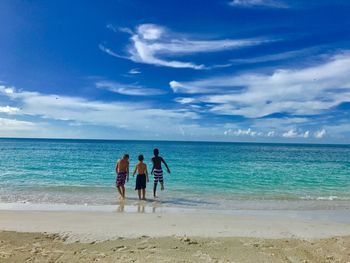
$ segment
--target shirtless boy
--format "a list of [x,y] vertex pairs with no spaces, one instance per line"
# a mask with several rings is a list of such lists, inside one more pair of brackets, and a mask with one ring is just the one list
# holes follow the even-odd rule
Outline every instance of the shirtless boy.
[[116,164],[116,172],[117,176],[116,179],[116,186],[118,191],[120,195],[120,199],[124,200],[125,198],[125,187],[124,187],[126,179],[128,182],[129,178],[129,156],[128,154],[124,154],[123,158],[118,160]]
[[151,174],[154,174],[154,184],[153,191],[154,197],[156,197],[156,193],[158,181],[159,181],[161,185],[161,189],[163,192],[164,188],[163,172],[161,164],[163,163],[166,166],[167,170],[167,171],[170,175],[170,170],[167,164],[164,159],[160,156],[159,155],[159,151],[158,149],[154,149],[154,156],[152,159],[153,166],[151,172]]
[[146,181],[149,182],[147,167],[145,163],[143,163],[144,157],[143,155],[139,155],[138,157],[139,163],[137,163],[134,170],[133,175],[134,176],[136,172],[138,173],[137,176],[136,181],[135,190],[138,190],[138,194],[139,200],[146,200],[145,197]]

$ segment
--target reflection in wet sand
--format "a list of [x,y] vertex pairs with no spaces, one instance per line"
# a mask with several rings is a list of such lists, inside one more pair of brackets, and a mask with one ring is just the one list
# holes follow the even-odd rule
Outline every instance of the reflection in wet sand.
[[117,209],[117,212],[124,212],[125,206],[125,202],[124,201],[120,201],[119,205]]
[[140,213],[144,213],[145,211],[145,206],[143,202],[139,202],[138,205],[138,207],[137,212]]

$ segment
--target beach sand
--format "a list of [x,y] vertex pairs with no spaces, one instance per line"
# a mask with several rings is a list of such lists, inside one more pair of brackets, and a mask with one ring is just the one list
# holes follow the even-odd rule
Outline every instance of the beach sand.
[[264,211],[260,213],[256,211],[240,212],[233,214],[224,214],[205,211],[141,213],[134,212],[122,213],[118,212],[70,211],[9,211],[1,210],[0,216],[0,262],[350,262],[350,225],[347,221],[343,223],[342,217],[338,220],[333,220],[319,211],[315,211],[311,217],[308,211],[305,216],[301,211]]
[[52,234],[5,232],[0,232],[0,262],[350,262],[350,237],[337,237],[313,240],[244,238],[237,237],[217,238],[160,237],[154,238],[145,236],[134,239],[128,239],[122,238],[110,241],[83,243],[79,242],[73,243],[66,243],[58,235]]

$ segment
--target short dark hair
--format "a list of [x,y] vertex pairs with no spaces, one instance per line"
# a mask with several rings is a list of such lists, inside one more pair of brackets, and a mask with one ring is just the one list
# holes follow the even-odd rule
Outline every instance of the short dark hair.
[[144,159],[144,157],[141,153],[138,157],[139,162],[140,161],[143,161]]
[[125,154],[124,153],[123,158],[129,158],[129,154]]
[[159,149],[155,148],[153,151],[154,155],[157,156],[159,155]]

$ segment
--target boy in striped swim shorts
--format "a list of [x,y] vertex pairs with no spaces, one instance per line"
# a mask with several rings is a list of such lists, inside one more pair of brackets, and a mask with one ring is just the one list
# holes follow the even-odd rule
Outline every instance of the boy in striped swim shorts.
[[153,154],[154,152],[154,156],[152,159],[153,166],[151,172],[151,174],[154,174],[154,184],[153,191],[154,197],[156,197],[156,193],[158,181],[159,181],[161,185],[161,189],[163,192],[164,188],[163,172],[161,164],[162,163],[166,166],[167,170],[167,171],[170,175],[170,170],[167,164],[164,159],[160,156],[159,155],[159,151],[158,149],[154,149]]

